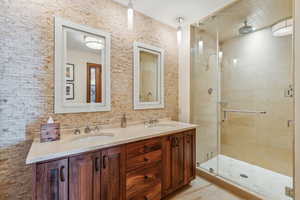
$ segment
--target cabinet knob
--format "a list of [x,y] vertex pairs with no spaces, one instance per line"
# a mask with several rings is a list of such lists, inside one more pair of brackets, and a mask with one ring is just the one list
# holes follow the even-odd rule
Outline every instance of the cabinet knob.
[[145,157],[144,160],[146,162],[150,161],[149,160],[149,159]]
[[148,200],[148,197],[146,196],[144,196],[144,200]]
[[64,168],[66,167],[62,166],[60,168],[60,178],[61,182],[64,182],[65,181],[64,170]]
[[146,174],[144,177],[144,179],[148,179],[149,178]]

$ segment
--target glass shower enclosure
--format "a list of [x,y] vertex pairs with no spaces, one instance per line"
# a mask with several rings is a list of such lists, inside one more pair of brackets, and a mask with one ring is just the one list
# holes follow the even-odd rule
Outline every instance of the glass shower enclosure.
[[292,200],[293,177],[294,109],[293,89],[294,83],[293,78],[294,74],[293,61],[293,36],[291,31],[293,12],[293,0],[242,0],[234,3],[210,17],[191,26],[191,122],[199,125],[197,137],[197,165],[199,169],[223,178],[269,199],[276,200]]

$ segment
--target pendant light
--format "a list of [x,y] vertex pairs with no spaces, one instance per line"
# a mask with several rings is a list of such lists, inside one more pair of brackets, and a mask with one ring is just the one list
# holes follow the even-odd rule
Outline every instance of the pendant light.
[[128,4],[127,17],[128,29],[131,30],[133,29],[133,23],[134,13],[132,0],[129,0]]
[[182,17],[179,17],[176,19],[178,24],[177,31],[177,38],[178,44],[181,44],[182,38],[182,24],[184,20]]

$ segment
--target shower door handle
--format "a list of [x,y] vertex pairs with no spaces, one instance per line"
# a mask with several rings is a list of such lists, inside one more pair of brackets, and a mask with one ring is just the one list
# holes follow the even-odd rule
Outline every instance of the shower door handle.
[[294,120],[288,120],[287,123],[288,128],[289,127],[293,127],[294,125]]

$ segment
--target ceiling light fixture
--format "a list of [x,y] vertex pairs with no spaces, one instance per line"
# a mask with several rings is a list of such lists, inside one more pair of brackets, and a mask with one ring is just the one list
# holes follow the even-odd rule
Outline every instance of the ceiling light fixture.
[[239,30],[239,34],[241,35],[245,35],[253,32],[254,30],[253,26],[249,25],[248,26],[248,21],[246,20],[245,19],[244,24]]
[[293,19],[291,18],[289,19],[288,19],[281,21],[276,24],[272,26],[272,30],[273,36],[277,37],[281,37],[289,35],[292,35],[293,33]]
[[177,33],[177,38],[178,44],[181,44],[182,38],[182,25],[184,20],[183,17],[179,17],[176,19],[178,24]]
[[85,45],[90,48],[92,49],[99,50],[103,49],[104,47],[103,41],[101,39],[93,38],[95,37],[86,36],[84,39]]
[[128,18],[127,21],[128,25],[128,29],[131,30],[133,29],[133,21],[134,13],[132,0],[129,0],[128,4],[127,17]]

